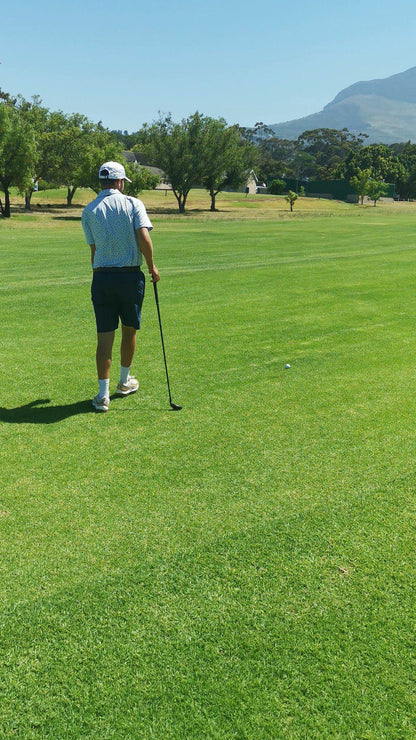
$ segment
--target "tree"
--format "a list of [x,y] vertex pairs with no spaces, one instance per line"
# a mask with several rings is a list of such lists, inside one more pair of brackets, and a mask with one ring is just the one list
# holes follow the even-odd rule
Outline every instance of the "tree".
[[[71,205],[73,197],[78,187],[90,187],[93,180],[96,184],[99,166],[105,161],[120,159],[122,155],[122,147],[115,140],[108,130],[104,128],[100,122],[96,124],[90,121],[86,117],[75,114],[69,118],[69,127],[66,133],[66,151],[68,159],[67,165],[64,163],[66,174],[65,184],[67,185],[67,204]],[[99,163],[95,173],[95,177],[92,181],[92,172],[89,169],[85,170],[86,162],[95,164],[94,155]]]
[[200,153],[203,168],[202,183],[211,196],[211,211],[216,211],[216,195],[227,188],[236,189],[246,182],[250,171],[254,167],[256,160],[256,150],[253,144],[244,141],[237,126],[228,127],[224,119],[205,118],[204,123],[204,134],[201,140],[202,147]]
[[401,198],[416,198],[416,145],[409,141],[404,143],[398,143],[390,145],[389,149],[403,167],[402,173],[395,182],[397,192]]
[[126,165],[126,171],[127,175],[132,181],[131,183],[125,182],[125,191],[126,195],[136,196],[143,190],[151,190],[156,188],[160,181],[160,177],[145,166],[137,165]]
[[259,129],[259,124],[257,128],[251,129],[239,127],[239,131],[244,139],[249,142],[253,142],[257,146],[258,158],[256,168],[260,179],[268,182],[274,179],[292,176],[292,162],[297,150],[297,142],[290,140],[280,138],[275,136],[273,131],[263,126],[261,129],[261,135],[258,133]]
[[367,190],[367,195],[374,203],[374,208],[378,200],[382,197],[386,195],[388,190],[387,186],[384,182],[371,179],[369,182]]
[[119,143],[110,139],[105,142],[105,137],[100,135],[94,140],[94,134],[92,133],[88,137],[89,141],[88,146],[82,146],[79,159],[75,168],[72,179],[74,186],[81,187],[90,188],[98,193],[101,189],[98,176],[99,169],[102,164],[107,161],[122,161],[123,157],[122,152],[122,148]]
[[367,194],[369,185],[371,178],[371,169],[365,169],[363,170],[359,170],[357,175],[351,178],[350,183],[351,187],[355,190],[360,198],[361,204],[362,206],[364,202],[364,198]]
[[49,110],[42,105],[41,99],[37,96],[33,96],[31,102],[26,100],[19,95],[16,100],[16,106],[20,114],[31,128],[36,132],[35,141],[36,146],[32,178],[25,191],[25,208],[30,211],[31,205],[31,198],[35,188],[35,184],[38,180],[50,178],[50,173],[54,171],[53,150],[51,146],[50,133],[50,121],[51,115]]
[[298,150],[293,159],[292,170],[296,180],[300,180],[307,178],[314,177],[316,173],[316,162],[314,156],[306,151]]
[[293,207],[295,202],[298,198],[298,197],[297,193],[293,192],[294,191],[289,190],[288,194],[285,198],[285,200],[289,203],[291,212],[293,211]]
[[319,129],[310,130],[303,132],[298,138],[297,142],[299,149],[313,157],[315,165],[315,170],[312,176],[316,176],[320,179],[334,179],[343,163],[350,152],[361,150],[364,141],[367,135],[363,134],[356,135],[349,132],[347,128],[341,130],[325,128],[317,128]]
[[275,131],[262,122],[257,122],[253,128],[242,127],[238,127],[241,134],[244,139],[253,143],[258,143],[269,139],[274,136],[274,132]]
[[61,183],[67,187],[67,206],[71,205],[75,193],[78,187],[89,187],[96,184],[97,173],[100,165],[106,158],[113,159],[122,157],[123,148],[114,135],[102,126],[101,122],[94,123],[81,114],[66,115],[60,111],[50,114],[46,139],[49,150],[52,154],[52,160],[49,165],[49,171],[52,179],[58,178]]
[[10,189],[12,185],[17,186],[22,194],[27,189],[32,179],[36,155],[35,132],[17,109],[9,103],[1,103],[0,108],[0,182],[5,195],[5,205],[0,204],[3,217],[10,217]]
[[45,135],[45,148],[48,153],[48,165],[45,165],[49,178],[58,181],[67,187],[67,206],[71,205],[73,197],[79,184],[80,171],[87,147],[87,136],[94,125],[86,117],[79,114],[66,115],[61,111],[56,111],[50,114]]
[[342,174],[346,179],[351,180],[351,178],[358,175],[360,171],[369,170],[373,179],[394,183],[404,179],[406,175],[405,169],[402,163],[391,148],[383,144],[372,144],[350,152],[350,153],[345,161]]
[[137,141],[138,136],[138,132],[129,133],[127,130],[122,131],[120,130],[112,130],[111,132],[114,136],[122,145],[124,151],[130,151],[135,145]]
[[174,123],[170,113],[160,118],[150,126],[146,124],[139,132],[138,143],[135,148],[140,150],[156,165],[166,173],[178,203],[179,212],[184,214],[187,198],[192,187],[202,183],[204,171],[202,154],[204,147],[205,126],[206,120],[200,113],[196,113],[178,123]]

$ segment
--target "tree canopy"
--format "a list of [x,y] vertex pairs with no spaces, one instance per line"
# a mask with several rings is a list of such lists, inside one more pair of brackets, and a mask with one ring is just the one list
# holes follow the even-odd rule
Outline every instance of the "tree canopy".
[[0,183],[5,195],[5,205],[1,204],[1,212],[6,217],[10,217],[10,187],[13,185],[17,186],[20,192],[24,193],[31,183],[36,161],[36,144],[34,132],[21,114],[21,112],[12,105],[8,103],[0,105]]
[[204,152],[205,118],[197,112],[178,123],[173,121],[171,114],[161,116],[159,120],[150,125],[146,125],[139,131],[138,144],[135,148],[143,152],[165,172],[169,179],[181,213],[185,212],[187,198],[192,187],[202,182],[204,171]]
[[[36,95],[29,101],[0,90],[0,184],[4,193],[3,215],[10,215],[10,187],[15,186],[25,195],[27,209],[36,183],[39,179],[66,187],[67,204],[71,205],[74,194],[79,187],[98,188],[97,173],[99,165],[107,159],[123,160],[123,151],[138,150],[147,156],[148,162],[166,172],[181,213],[185,211],[188,195],[193,186],[205,187],[211,197],[211,211],[216,210],[216,197],[223,189],[238,189],[247,181],[250,170],[254,169],[258,178],[270,184],[286,180],[325,179],[344,179],[359,186],[365,172],[375,194],[377,190],[375,182],[395,183],[397,192],[403,197],[416,197],[416,145],[409,142],[390,145],[380,144],[366,145],[366,134],[352,134],[345,128],[341,130],[322,128],[303,132],[295,141],[279,138],[264,122],[257,122],[253,128],[229,126],[223,118],[214,119],[197,112],[177,123],[169,113],[131,134],[126,131],[111,131],[80,113],[68,115],[60,111],[50,111]],[[125,165],[133,182],[125,191],[136,195],[142,188],[155,187],[158,178],[141,165]]]

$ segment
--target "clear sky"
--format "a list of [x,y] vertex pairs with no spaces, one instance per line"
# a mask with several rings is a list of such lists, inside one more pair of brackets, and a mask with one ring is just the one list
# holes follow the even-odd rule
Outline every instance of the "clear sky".
[[342,89],[357,81],[386,77],[416,66],[416,0],[220,0],[140,0],[120,2],[107,0],[74,0],[67,2],[56,0],[20,0],[6,5],[1,17],[0,42],[0,86],[3,90],[29,98],[37,93],[48,108],[69,113],[78,112],[113,129],[136,131],[143,123],[155,120],[160,112],[170,112],[176,121],[198,110],[205,115],[224,118],[230,123],[252,126],[258,121],[273,124],[318,112]]

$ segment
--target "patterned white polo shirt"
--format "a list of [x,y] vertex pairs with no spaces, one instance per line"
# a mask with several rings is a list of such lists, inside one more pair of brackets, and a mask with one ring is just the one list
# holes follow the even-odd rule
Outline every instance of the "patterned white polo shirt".
[[146,227],[150,232],[153,226],[147,214],[144,204],[139,199],[125,195],[116,189],[107,189],[100,192],[98,196],[84,208],[82,215],[82,224],[87,244],[94,244],[96,249],[92,268],[105,267],[115,267],[136,266],[142,264],[142,255],[135,238],[135,229]]

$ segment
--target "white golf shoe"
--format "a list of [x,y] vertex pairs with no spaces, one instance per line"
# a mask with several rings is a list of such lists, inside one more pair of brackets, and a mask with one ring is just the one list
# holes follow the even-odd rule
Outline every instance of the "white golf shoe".
[[110,399],[107,397],[101,397],[98,395],[93,399],[92,404],[96,411],[101,412],[107,412],[109,409]]
[[139,387],[139,383],[134,376],[129,376],[126,383],[119,382],[115,391],[115,395],[120,396],[126,396],[136,392]]

